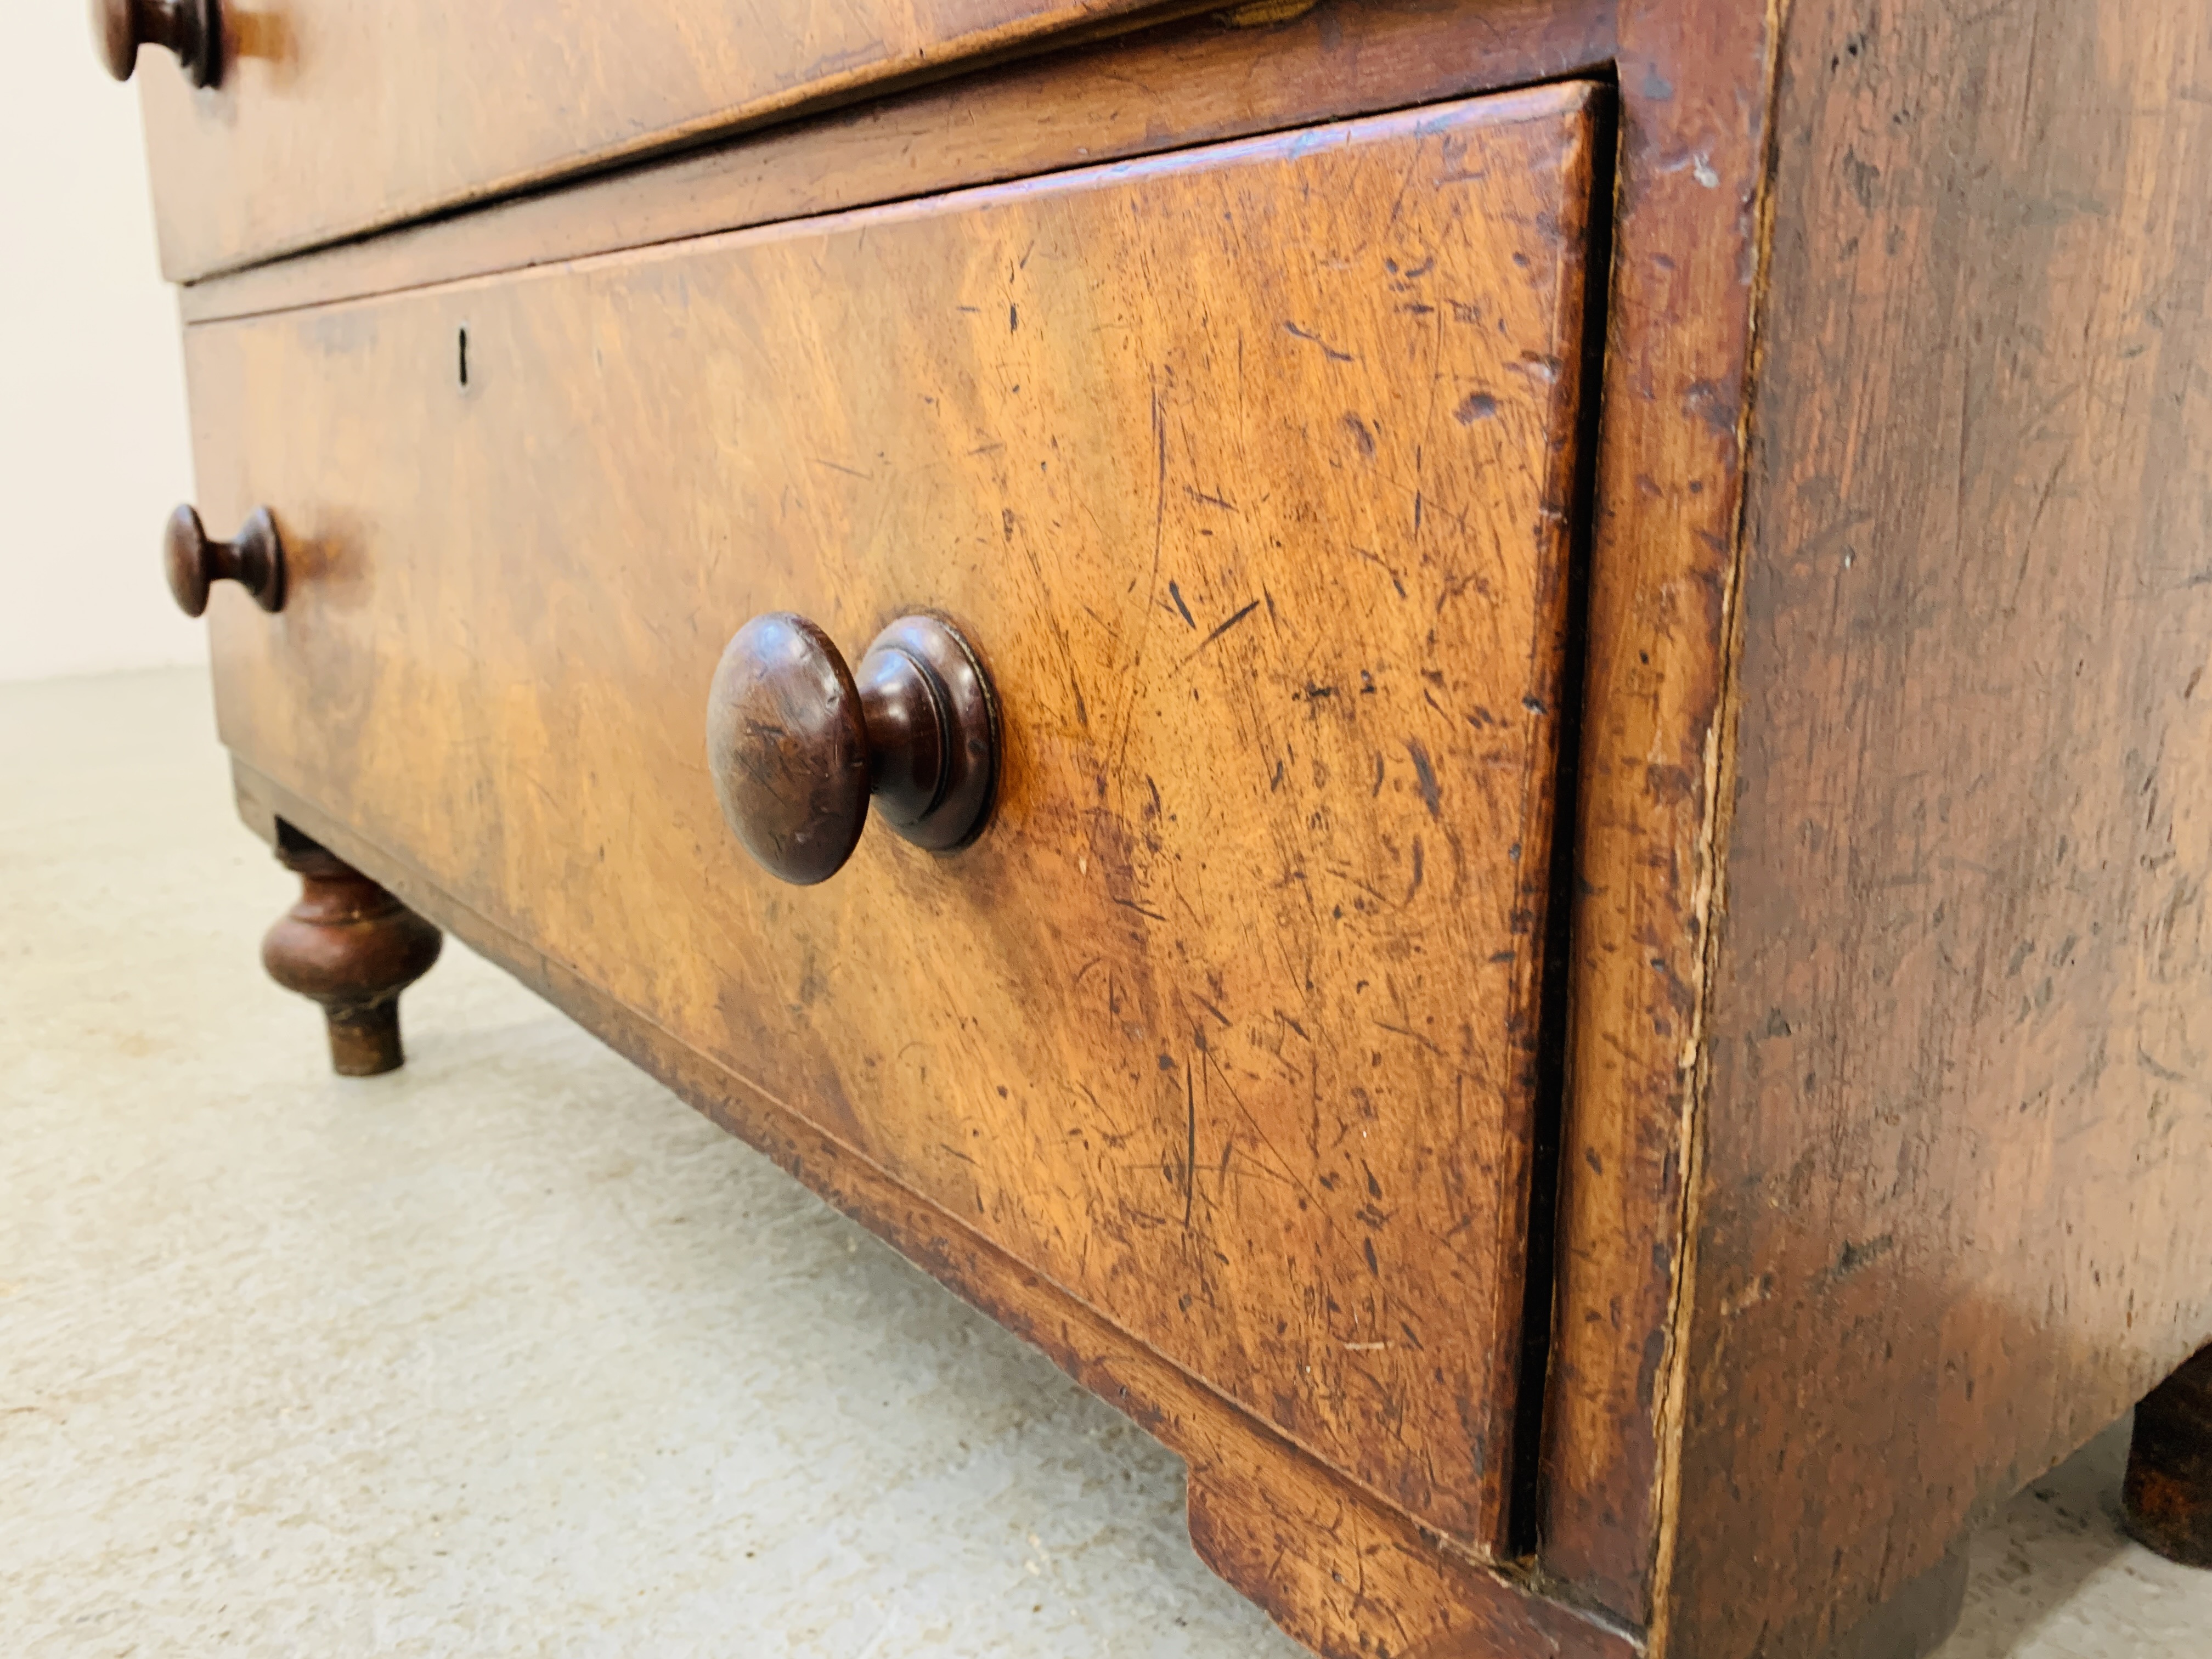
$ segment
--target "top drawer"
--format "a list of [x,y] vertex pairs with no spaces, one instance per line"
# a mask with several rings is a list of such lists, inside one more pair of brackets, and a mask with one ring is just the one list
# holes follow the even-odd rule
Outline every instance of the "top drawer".
[[164,276],[180,283],[770,116],[780,110],[1139,7],[1145,0],[668,0],[632,6],[593,0],[290,0],[281,7],[223,5],[218,84],[200,91],[158,50],[146,49],[140,73]]

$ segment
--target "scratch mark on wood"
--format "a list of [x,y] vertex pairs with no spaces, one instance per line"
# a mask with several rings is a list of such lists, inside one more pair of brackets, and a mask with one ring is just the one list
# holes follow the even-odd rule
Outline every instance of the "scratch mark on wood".
[[1195,1189],[1196,1146],[1194,1087],[1190,1069],[1186,1067],[1187,1133],[1184,1226],[1187,1232],[1191,1226]]
[[1358,361],[1354,356],[1336,349],[1317,335],[1303,329],[1294,323],[1285,321],[1283,325],[1286,331],[1297,338],[1318,345],[1330,361],[1348,363]]
[[1419,791],[1425,808],[1432,818],[1440,818],[1440,789],[1431,762],[1422,744],[1417,739],[1407,739],[1406,744],[1416,772]]
[[1186,666],[1220,638],[1259,609],[1261,602],[1255,600],[1247,604],[1206,635],[1177,667]]
[[1424,1035],[1409,1028],[1378,1020],[1371,1022],[1380,1030],[1405,1037],[1419,1044],[1442,1057],[1442,1049],[1434,1041]]

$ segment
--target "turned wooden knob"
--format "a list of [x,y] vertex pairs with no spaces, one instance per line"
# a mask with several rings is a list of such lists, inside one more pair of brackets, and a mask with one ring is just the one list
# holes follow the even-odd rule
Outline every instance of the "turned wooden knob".
[[225,579],[238,581],[265,611],[281,611],[285,595],[285,568],[281,539],[267,507],[256,508],[234,541],[210,541],[196,511],[187,505],[177,507],[168,521],[164,535],[164,563],[169,587],[179,607],[191,617],[204,614],[211,583]]
[[131,79],[141,45],[161,46],[174,53],[195,87],[213,87],[220,80],[222,35],[219,0],[92,0],[90,10],[95,41],[104,66],[118,82]]
[[778,878],[800,885],[821,882],[842,868],[858,842],[873,795],[878,811],[894,831],[922,848],[943,852],[963,845],[981,831],[992,804],[998,771],[999,721],[994,690],[976,652],[949,622],[927,614],[900,618],[878,635],[854,673],[827,635],[811,622],[790,613],[770,613],[750,621],[727,645],[713,680],[708,710],[708,762],[724,817],[752,857]]

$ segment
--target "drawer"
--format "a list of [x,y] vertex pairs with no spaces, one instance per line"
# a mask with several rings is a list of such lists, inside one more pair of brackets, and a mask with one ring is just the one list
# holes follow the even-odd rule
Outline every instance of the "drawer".
[[278,8],[224,4],[217,84],[198,90],[162,52],[148,47],[138,67],[164,275],[180,282],[674,144],[882,82],[1135,9],[1138,0],[665,0],[643,7],[590,1],[294,0]]
[[[289,597],[273,617],[223,583],[212,607],[222,734],[246,765],[793,1111],[1340,1469],[1479,1545],[1498,1541],[1514,1441],[1561,723],[1584,287],[1599,88],[1565,84],[356,302],[192,326],[186,344],[203,508],[226,523],[266,502],[285,539]],[[994,814],[971,846],[932,854],[873,825],[832,880],[792,888],[756,866],[722,821],[707,759],[707,693],[732,632],[768,611],[803,613],[853,657],[890,618],[929,610],[958,623],[996,684],[1004,744]]]

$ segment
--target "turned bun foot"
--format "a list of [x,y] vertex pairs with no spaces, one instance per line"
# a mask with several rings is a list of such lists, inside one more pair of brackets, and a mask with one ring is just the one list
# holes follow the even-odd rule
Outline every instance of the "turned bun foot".
[[2124,1492],[2126,1528],[2139,1541],[2161,1555],[2185,1565],[2212,1570],[2212,1347],[2197,1354],[2141,1402],[2137,1409]]
[[319,1003],[325,1012],[334,1069],[342,1076],[372,1076],[398,1068],[404,1061],[398,1021],[399,994],[428,970],[439,957],[443,935],[381,887],[319,846],[287,833],[277,858],[303,879],[302,897],[269,930],[263,945],[264,966],[276,983]]

